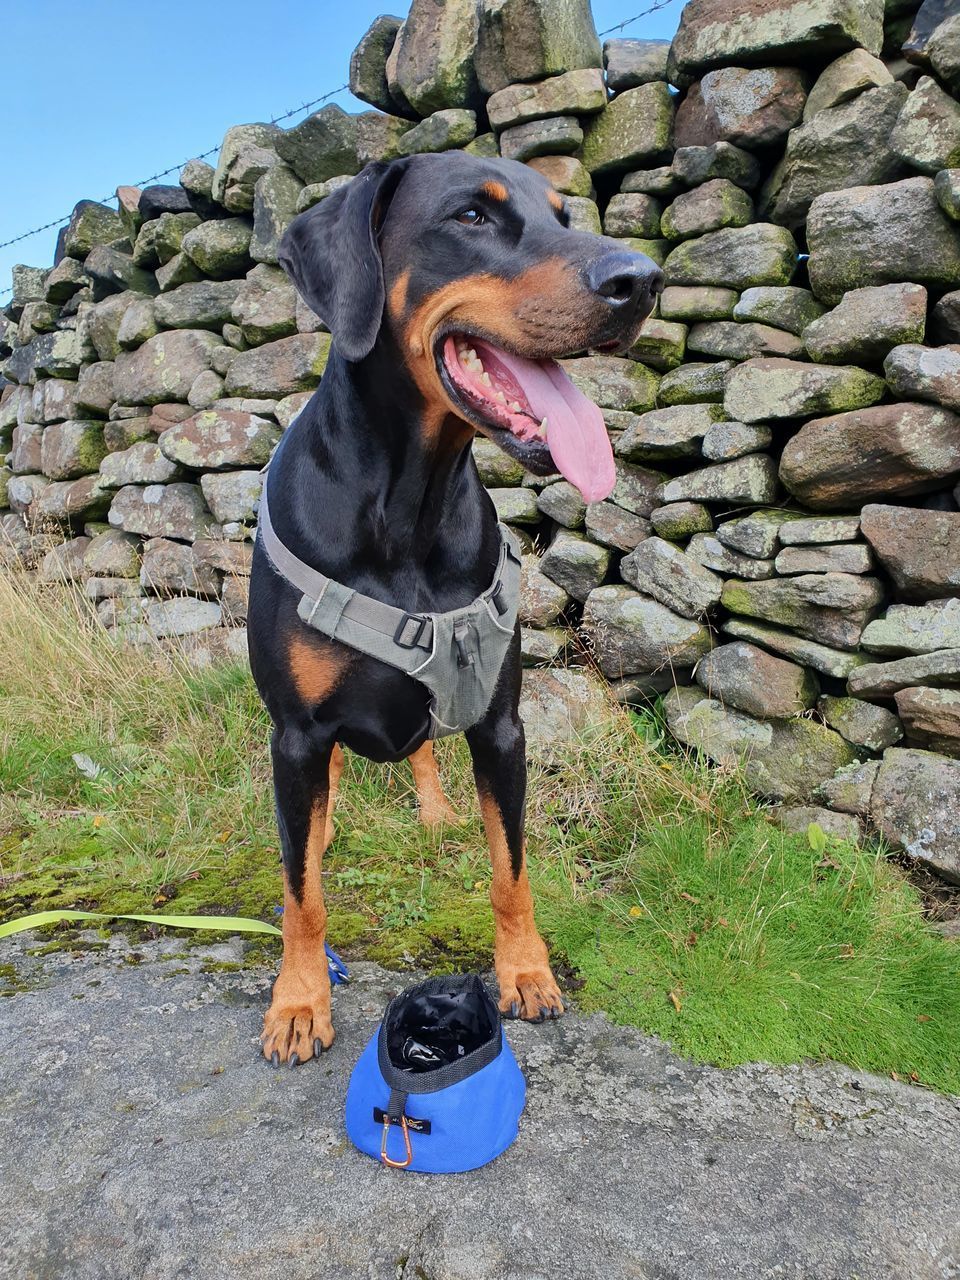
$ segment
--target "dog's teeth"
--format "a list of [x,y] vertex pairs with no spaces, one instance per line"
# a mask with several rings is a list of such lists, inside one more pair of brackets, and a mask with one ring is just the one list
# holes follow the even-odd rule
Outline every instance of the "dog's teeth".
[[537,434],[542,438],[546,440],[547,432],[548,419],[545,417],[539,425]]
[[484,386],[490,387],[492,385],[489,373],[483,372],[480,376],[480,380]]
[[494,399],[498,402],[502,404],[506,405],[506,398],[503,392],[498,390],[494,395]]
[[521,412],[521,407],[520,402],[514,401],[509,404],[509,408],[511,412],[517,413]]

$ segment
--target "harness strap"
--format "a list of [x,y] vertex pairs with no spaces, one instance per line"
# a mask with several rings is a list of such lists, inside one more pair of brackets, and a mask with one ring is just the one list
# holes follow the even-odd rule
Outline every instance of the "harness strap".
[[276,533],[270,518],[267,497],[267,479],[265,475],[259,506],[258,529],[265,550],[275,569],[313,603],[313,613],[322,602],[329,617],[331,608],[336,622],[344,619],[391,640],[401,648],[431,650],[433,638],[433,624],[428,616],[410,614],[403,610],[359,593],[335,581],[307,564],[289,550]]
[[[267,496],[267,478],[265,474],[259,507],[258,532],[269,559],[277,571],[301,592],[311,607],[300,614],[310,624],[318,610],[322,609],[324,632],[336,638],[342,623],[348,623],[352,646],[382,658],[382,645],[374,637],[385,637],[400,651],[392,664],[413,675],[424,662],[411,651],[420,650],[432,655],[435,629],[432,615],[412,613],[362,594],[324,575],[295,556],[276,534],[270,517]],[[493,583],[478,599],[490,599],[499,617],[507,610],[503,598],[503,578],[508,558],[519,565],[520,561],[509,533],[500,525],[501,547]],[[371,634],[369,649],[357,636],[354,627]],[[463,666],[473,662],[461,648]],[[450,611],[453,615],[464,611],[460,609]]]

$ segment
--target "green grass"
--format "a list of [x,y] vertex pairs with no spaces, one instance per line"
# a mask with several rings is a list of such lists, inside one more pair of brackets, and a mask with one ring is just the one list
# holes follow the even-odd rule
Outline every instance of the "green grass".
[[[830,842],[825,850],[780,832],[748,798],[734,771],[709,769],[661,742],[657,719],[612,712],[589,738],[531,777],[528,829],[531,871],[541,926],[580,1006],[665,1037],[683,1054],[719,1064],[830,1058],[960,1093],[960,946],[945,941],[924,923],[916,890],[879,853]],[[234,665],[197,673],[183,659],[117,648],[72,596],[0,578],[0,650],[8,657],[0,677],[0,919],[47,907],[234,913],[276,919],[280,882],[267,753],[268,724],[246,671]],[[430,834],[418,825],[408,767],[379,767],[349,756],[337,810],[338,835],[324,866],[332,945],[394,965],[413,958],[431,968],[489,967],[493,928],[487,898],[489,872],[464,743],[457,739],[438,744],[441,771],[465,825]],[[77,931],[61,927],[37,945],[72,945]],[[248,956],[278,958],[276,941],[248,943]]]

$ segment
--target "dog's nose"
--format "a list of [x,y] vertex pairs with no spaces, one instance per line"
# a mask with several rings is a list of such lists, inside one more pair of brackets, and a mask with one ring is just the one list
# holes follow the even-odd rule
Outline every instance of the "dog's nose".
[[641,308],[647,315],[652,310],[656,297],[664,288],[664,272],[651,260],[643,255],[627,251],[614,251],[595,259],[585,270],[586,279],[591,290],[613,308],[628,315]]

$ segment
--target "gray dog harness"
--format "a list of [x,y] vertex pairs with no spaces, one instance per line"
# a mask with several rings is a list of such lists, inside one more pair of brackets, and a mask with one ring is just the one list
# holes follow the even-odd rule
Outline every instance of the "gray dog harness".
[[411,613],[362,594],[321,574],[294,555],[279,539],[269,518],[266,478],[259,506],[259,539],[274,569],[303,594],[297,610],[301,620],[330,638],[400,670],[424,685],[430,692],[430,739],[469,729],[481,719],[490,704],[499,674],[515,629],[520,585],[520,549],[514,534],[500,523],[501,548],[492,585],[467,606],[442,613]]

